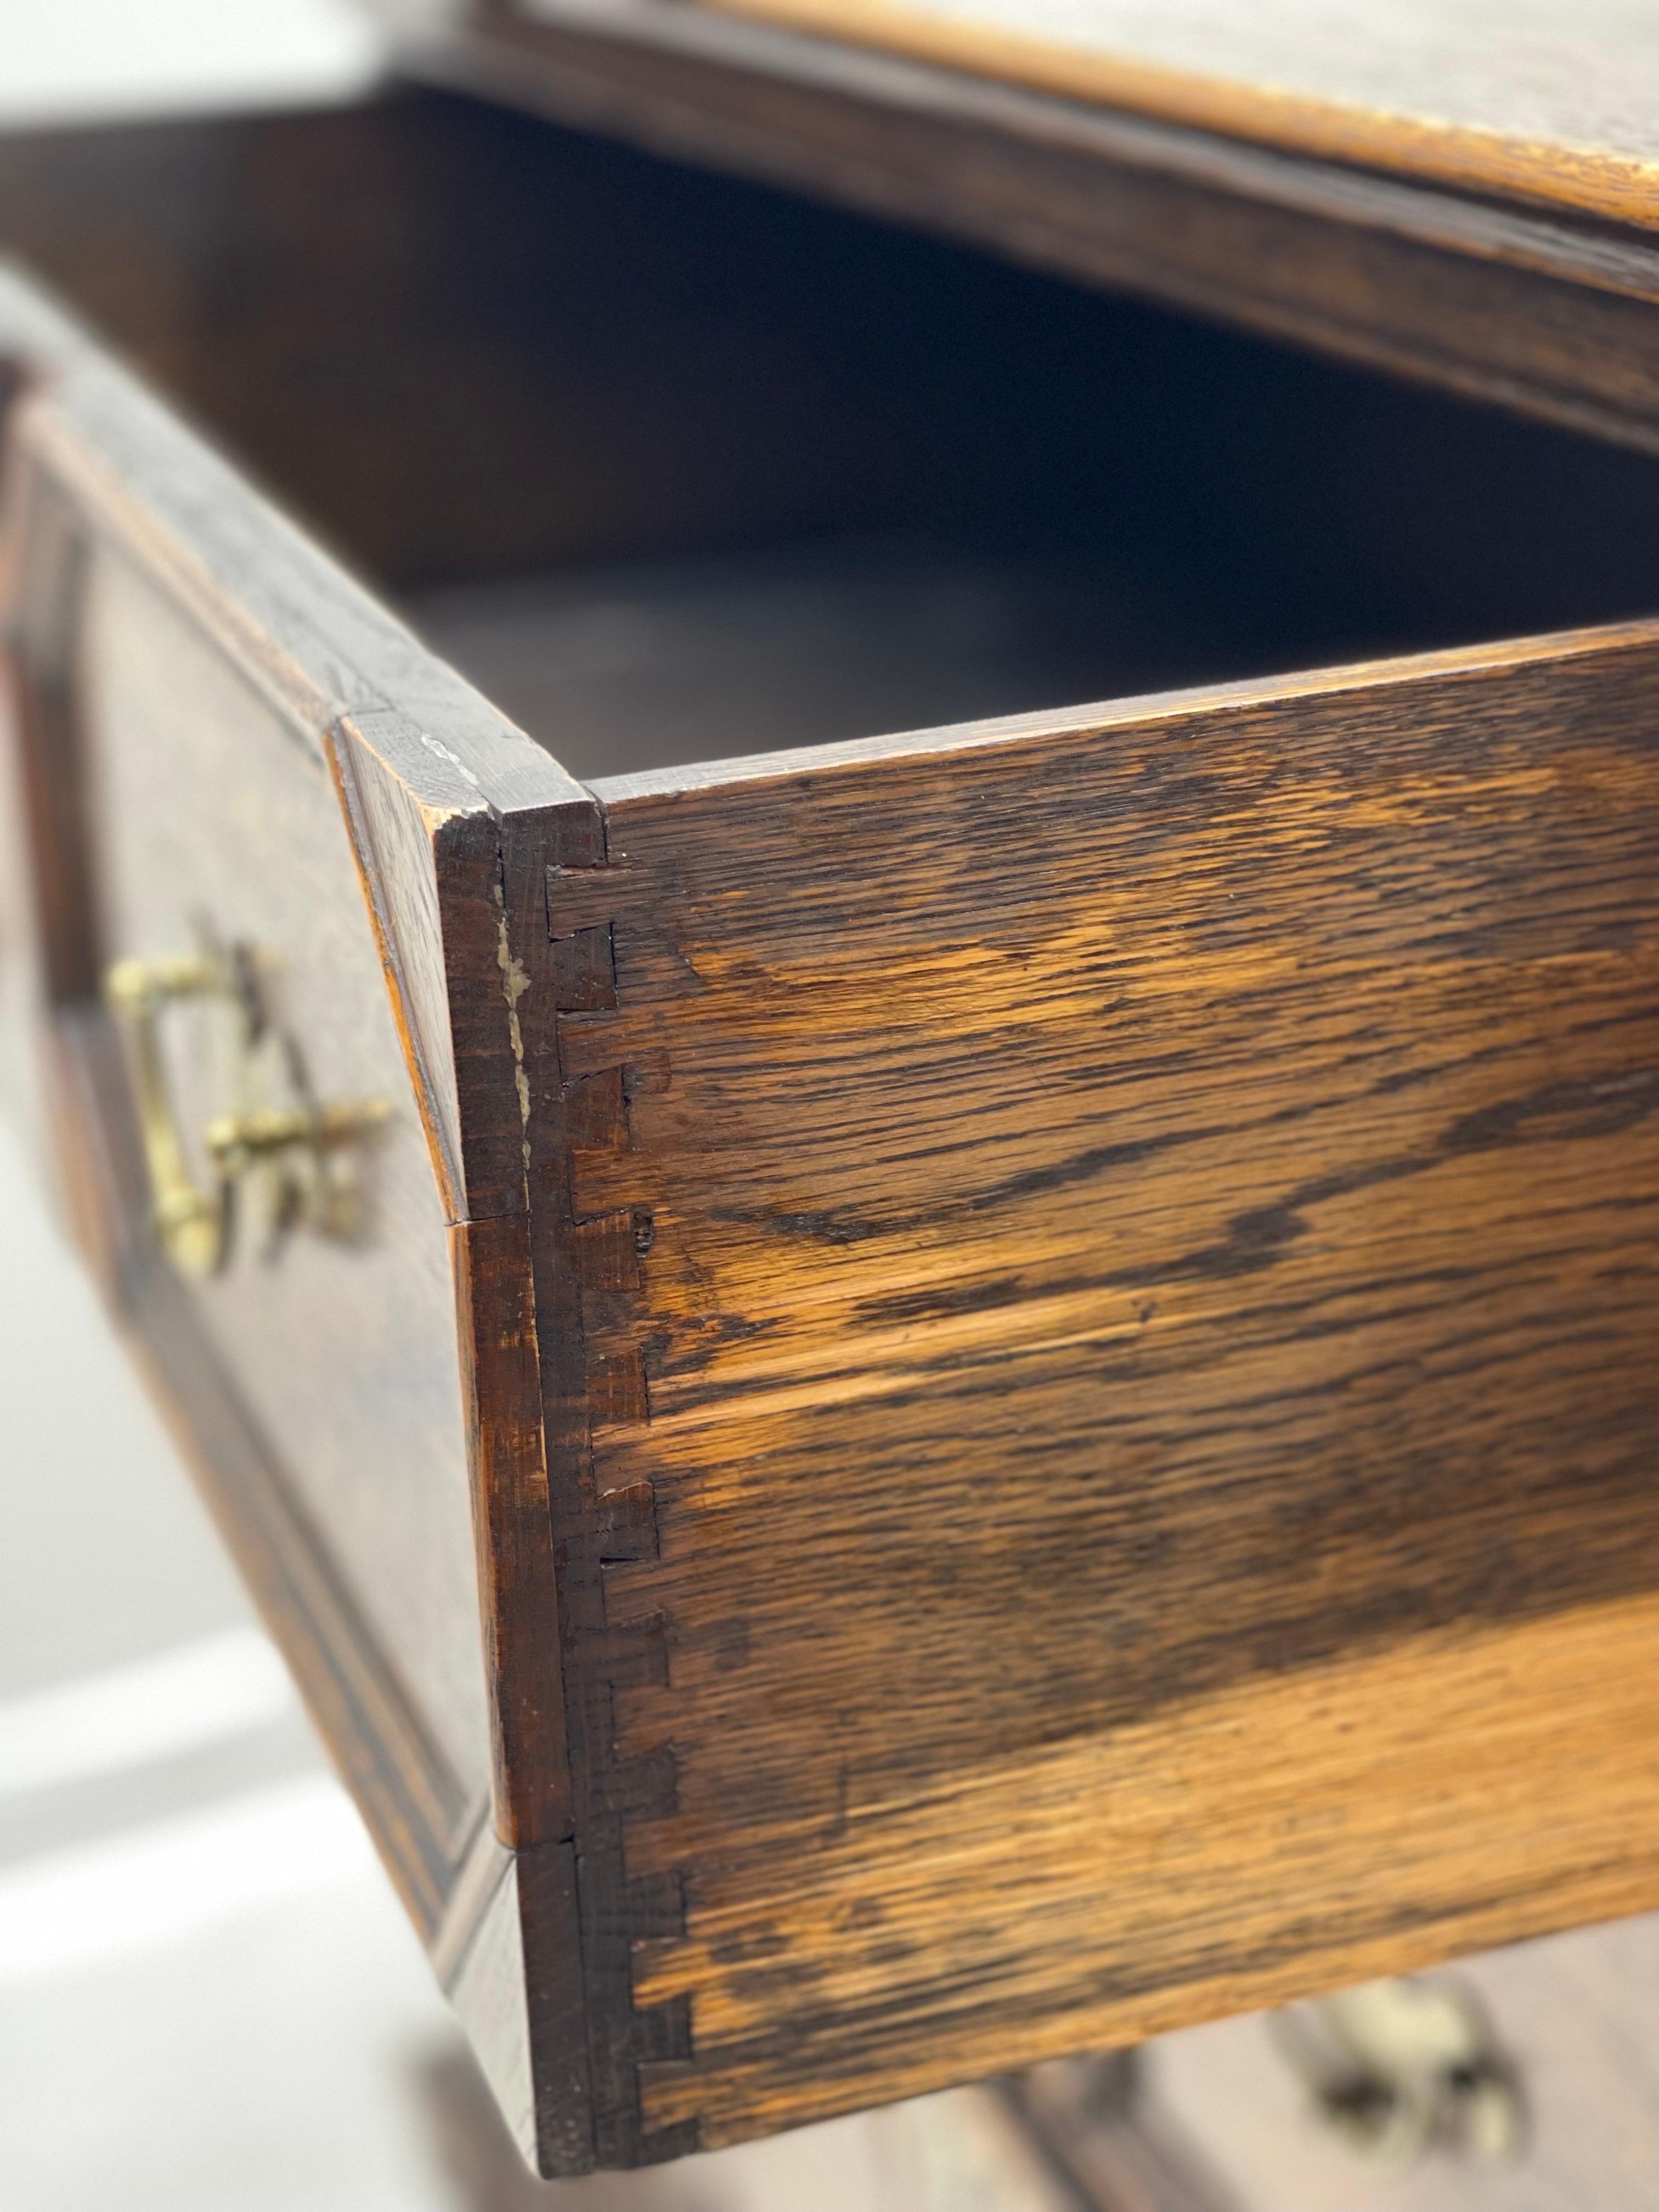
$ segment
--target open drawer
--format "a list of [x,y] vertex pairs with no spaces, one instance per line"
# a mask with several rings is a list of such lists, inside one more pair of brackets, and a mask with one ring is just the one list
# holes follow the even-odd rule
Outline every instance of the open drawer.
[[8,1008],[44,1037],[45,1106],[78,1224],[528,2150],[549,2172],[641,2161],[1659,1901],[1659,1509],[1655,1508],[1659,926],[1659,465],[436,96],[335,113],[20,138],[0,149],[0,231],[412,615],[407,629],[17,275],[1,292],[9,691],[32,890],[6,929]]

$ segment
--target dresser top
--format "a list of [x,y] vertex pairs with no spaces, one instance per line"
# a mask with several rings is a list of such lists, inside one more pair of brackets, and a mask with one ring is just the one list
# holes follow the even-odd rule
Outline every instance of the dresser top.
[[1023,85],[1291,150],[1659,228],[1659,9],[1641,0],[718,0],[733,11]]

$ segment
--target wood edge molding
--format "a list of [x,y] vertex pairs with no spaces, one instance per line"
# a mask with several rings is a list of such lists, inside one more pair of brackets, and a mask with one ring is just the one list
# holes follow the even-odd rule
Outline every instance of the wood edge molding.
[[86,591],[86,544],[76,512],[48,473],[6,436],[10,419],[0,424],[4,447],[4,498],[0,526],[4,642],[21,753],[21,783],[36,915],[35,937],[46,1005],[96,992],[99,981],[99,902],[83,849],[84,765],[78,727],[74,662]]
[[532,2168],[540,2166],[541,2148],[536,2104],[532,2025],[517,1856],[497,1846],[488,1865],[488,1886],[473,1904],[464,1941],[453,1958],[432,1960],[448,2001],[466,2034],[467,2040],[520,2154]]
[[263,1449],[251,1418],[243,1413],[245,1473],[229,1478],[222,1471],[231,1447],[228,1425],[241,1412],[225,1378],[218,1376],[223,1399],[211,1438],[200,1415],[179,1412],[187,1395],[192,1408],[209,1395],[205,1347],[190,1341],[182,1298],[157,1262],[151,1268],[156,1280],[135,1285],[134,1314],[144,1364],[247,1585],[254,1590],[314,1721],[362,1814],[380,1856],[423,1940],[435,1927],[481,1804],[450,1767],[383,1656],[376,1639],[299,1512],[290,1484]]
[[290,732],[320,760],[319,734],[330,720],[325,695],[306,681],[298,665],[274,651],[270,638],[189,546],[170,532],[157,529],[155,511],[131,477],[83,439],[63,404],[66,387],[55,374],[40,377],[13,413],[12,435],[15,445],[52,476],[100,535],[114,543],[188,613],[195,626],[283,720]]
[[545,2179],[575,2177],[594,2170],[594,2131],[576,1917],[577,1864],[574,1846],[566,1841],[510,1852],[487,1834],[481,1838],[456,1885],[465,1912],[441,1934],[430,1955],[440,1979],[526,2161]]
[[440,1029],[419,981],[443,962],[436,913],[436,889],[428,854],[405,854],[402,875],[395,877],[379,848],[349,726],[342,719],[325,734],[325,753],[340,805],[447,1222],[453,1224],[465,1215],[458,1086],[447,1021]]
[[441,1988],[447,1991],[459,1972],[461,1962],[514,1854],[498,1838],[486,1810],[474,1824],[459,1857],[441,1912],[425,1942],[428,1961]]
[[1659,230],[1659,165],[1583,149],[1547,145],[1512,134],[1426,119],[1200,73],[971,22],[894,0],[701,0],[699,3],[922,58],[982,75],[1297,153],[1413,175],[1456,188]]

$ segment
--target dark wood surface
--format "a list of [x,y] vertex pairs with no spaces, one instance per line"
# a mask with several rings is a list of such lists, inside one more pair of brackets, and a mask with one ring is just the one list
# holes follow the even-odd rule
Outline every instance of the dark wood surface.
[[[1659,1899],[1659,1768],[1648,1750],[1659,1610],[1651,1487],[1659,932],[1654,891],[1656,516],[1651,463],[1341,372],[836,215],[437,99],[349,115],[125,136],[108,175],[193,177],[205,146],[273,216],[294,299],[309,219],[287,154],[333,146],[321,178],[418,176],[428,120],[448,213],[392,303],[435,300],[526,159],[570,222],[527,336],[508,308],[534,258],[504,260],[455,320],[513,438],[629,447],[693,453],[675,346],[709,279],[696,387],[752,472],[720,494],[718,442],[680,497],[566,526],[556,469],[528,477],[517,555],[629,617],[660,676],[693,554],[708,621],[737,552],[814,537],[843,565],[899,516],[1041,593],[1058,560],[1088,578],[1091,665],[1205,688],[792,750],[791,702],[861,627],[832,622],[722,760],[730,702],[711,696],[667,745],[605,741],[577,782],[17,280],[0,292],[0,352],[22,371],[4,438],[10,716],[29,767],[54,1115],[81,1225],[527,2146],[550,2172],[632,2163]],[[155,1253],[123,1065],[95,988],[111,952],[161,951],[184,902],[204,895],[281,942],[327,1089],[392,1086],[405,1192],[365,1250],[186,1290]],[[213,363],[216,258],[160,227],[179,306],[129,305],[143,349],[281,460],[284,350],[237,393]],[[487,576],[492,481],[459,473],[358,520],[404,585]],[[420,366],[349,481],[418,475],[447,417],[430,317],[388,325]],[[398,1428],[433,1389],[450,1392],[449,1504],[471,1480],[473,1532],[416,1509],[438,1424]],[[90,223],[13,216],[96,297],[119,298]],[[357,330],[328,264],[305,356],[323,391]],[[784,392],[816,356],[821,431],[775,483]],[[299,1393],[350,1347],[351,1465],[324,1467],[335,1401]],[[438,1677],[463,1638],[483,1687],[471,1736]],[[70,173],[72,135],[0,156],[6,174]],[[607,397],[610,335],[632,323],[639,381]]]
[[649,1416],[600,1430],[601,1488],[653,1486],[661,1557],[607,1576],[607,1618],[666,1640],[666,1676],[619,1703],[621,1753],[674,1758],[675,1809],[629,1826],[630,1863],[684,1881],[687,1936],[644,1947],[638,1994],[690,2002],[695,2063],[647,2071],[647,2113],[700,2116],[706,2141],[1176,2021],[1652,1900],[1659,1878],[1644,1681],[1659,1620],[1648,1474],[1655,1414],[1656,769],[1648,711],[1659,637],[1649,628],[989,728],[599,784],[609,822],[618,1004],[561,1024],[568,1070],[623,1062],[629,1144],[575,1160],[579,1208],[648,1210],[653,1234],[638,1291],[611,1305],[607,1344],[643,1347]]
[[[1649,41],[1592,17],[1551,30],[1540,62],[1527,35],[1480,41],[1458,12],[1362,5],[1340,31],[1325,20],[1300,47],[1295,11],[1218,7],[1199,31],[1192,10],[1071,10],[1066,50],[1001,38],[996,11],[803,0],[760,0],[734,9],[625,0],[461,0],[437,8],[376,0],[399,30],[407,67],[592,129],[988,244],[1006,254],[1649,447],[1655,443],[1655,182],[1626,138],[1650,136],[1633,94]],[[1295,94],[1296,70],[1273,74],[1268,56],[1289,51],[1304,72],[1362,75],[1381,59],[1384,93],[1376,107]],[[1511,135],[1527,100],[1559,110],[1560,134]],[[1441,95],[1492,109],[1486,126],[1455,126]],[[1135,58],[1172,41],[1188,52],[1185,72]],[[1622,96],[1610,106],[1586,88],[1612,80]],[[1006,0],[1009,19],[1041,11]]]

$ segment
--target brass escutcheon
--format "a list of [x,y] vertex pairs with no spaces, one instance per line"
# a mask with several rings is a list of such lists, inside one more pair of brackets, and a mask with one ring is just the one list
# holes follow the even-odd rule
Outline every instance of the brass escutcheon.
[[[325,1106],[311,1097],[298,1050],[267,1023],[260,1000],[255,959],[249,947],[221,948],[204,930],[202,952],[170,958],[120,960],[106,975],[103,995],[129,1040],[137,1115],[149,1183],[151,1224],[162,1252],[183,1274],[200,1278],[221,1272],[230,1261],[235,1239],[238,1190],[262,1180],[272,1246],[297,1226],[337,1238],[352,1233],[352,1184],[338,1171],[338,1155],[382,1123],[389,1109],[379,1100]],[[216,1002],[228,1014],[234,1045],[232,1084],[238,1103],[206,1121],[198,1149],[208,1174],[193,1171],[191,1148],[175,1111],[161,1034],[165,1011],[180,1002]]]

